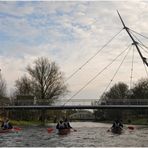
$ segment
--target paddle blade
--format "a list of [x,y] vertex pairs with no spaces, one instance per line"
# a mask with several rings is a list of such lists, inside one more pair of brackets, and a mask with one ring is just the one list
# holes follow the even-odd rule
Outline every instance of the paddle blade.
[[133,130],[134,130],[134,127],[132,126],[128,126],[128,129]]
[[13,127],[13,129],[18,131],[23,130],[21,128],[17,127]]
[[47,128],[48,133],[52,132],[53,130],[53,128]]

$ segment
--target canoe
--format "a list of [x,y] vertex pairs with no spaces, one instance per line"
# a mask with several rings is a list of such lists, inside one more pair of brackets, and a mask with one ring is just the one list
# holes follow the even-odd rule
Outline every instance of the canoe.
[[13,129],[0,129],[0,133],[6,133],[13,132],[17,132],[21,130],[21,128],[15,127],[11,128]]
[[58,129],[58,134],[62,135],[66,135],[66,134],[70,133],[70,129]]
[[123,129],[120,127],[115,127],[111,129],[112,133],[121,134]]

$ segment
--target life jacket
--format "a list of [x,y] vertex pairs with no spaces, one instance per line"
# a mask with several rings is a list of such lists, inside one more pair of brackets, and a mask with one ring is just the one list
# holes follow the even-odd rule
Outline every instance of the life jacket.
[[64,124],[65,128],[69,128],[69,123],[68,122],[64,122]]
[[65,128],[64,123],[60,123],[59,121],[57,128],[60,129],[61,129]]
[[123,127],[123,125],[119,122],[115,122],[114,125],[114,127],[118,128],[119,127]]
[[66,121],[65,123],[64,121],[65,128],[71,128],[71,127],[68,121]]
[[8,129],[9,127],[9,122],[4,122],[3,127],[4,129]]

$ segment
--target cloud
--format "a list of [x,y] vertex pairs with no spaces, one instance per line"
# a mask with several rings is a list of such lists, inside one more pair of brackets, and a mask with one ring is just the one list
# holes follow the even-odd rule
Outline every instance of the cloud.
[[[14,81],[19,77],[25,73],[25,68],[28,64],[32,63],[34,59],[40,56],[47,56],[58,64],[64,73],[66,78],[69,76],[82,65],[100,49],[108,41],[118,32],[123,28],[116,11],[118,9],[128,27],[138,32],[148,36],[147,27],[148,20],[147,13],[148,12],[147,8],[148,2],[144,1],[120,2],[112,1],[88,1],[74,2],[66,1],[62,2],[58,1],[49,1],[41,2],[43,1],[25,2],[19,1],[17,2],[0,2],[0,55],[1,53],[0,65],[4,76],[7,81],[8,87],[10,89],[14,87]],[[80,89],[100,71],[107,65],[131,43],[132,43],[124,29],[112,42],[99,53],[70,80],[67,82],[71,91],[68,97],[75,93]],[[101,95],[121,61],[121,58],[106,70],[81,92],[76,98],[96,98]],[[126,60],[113,83],[123,80],[128,83],[130,75],[130,66],[132,53],[130,51],[129,60]],[[134,82],[141,77],[145,76],[143,67],[138,54],[135,57],[135,71]],[[139,39],[142,39],[145,44],[147,40],[139,36]]]

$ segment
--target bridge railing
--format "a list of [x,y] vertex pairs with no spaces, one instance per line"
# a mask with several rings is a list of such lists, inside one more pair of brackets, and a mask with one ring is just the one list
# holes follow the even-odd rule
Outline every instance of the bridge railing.
[[[25,100],[21,99],[23,100],[15,100],[10,104],[13,105],[17,105],[15,106],[22,105],[50,105],[51,103],[47,100],[40,100],[42,99],[38,100],[34,99],[35,100]],[[91,105],[91,102],[94,101],[99,101],[95,99],[74,99],[70,101],[65,105]],[[60,99],[58,100],[57,100],[53,103],[51,104],[54,105],[63,105],[66,101],[67,103],[67,99]]]
[[[74,99],[72,100],[65,105],[148,105],[148,99],[115,99],[103,101],[99,101],[95,99]],[[10,103],[0,102],[0,105],[3,106],[16,105],[14,106],[25,105],[51,105],[51,103],[47,100],[24,100],[18,101],[19,100],[11,102]],[[61,99],[57,100],[54,104],[53,102],[52,106],[57,105],[62,105],[68,100],[66,99]]]
[[104,105],[102,104],[109,105],[148,105],[148,99],[112,99],[108,100],[100,102],[100,104],[101,104]]

